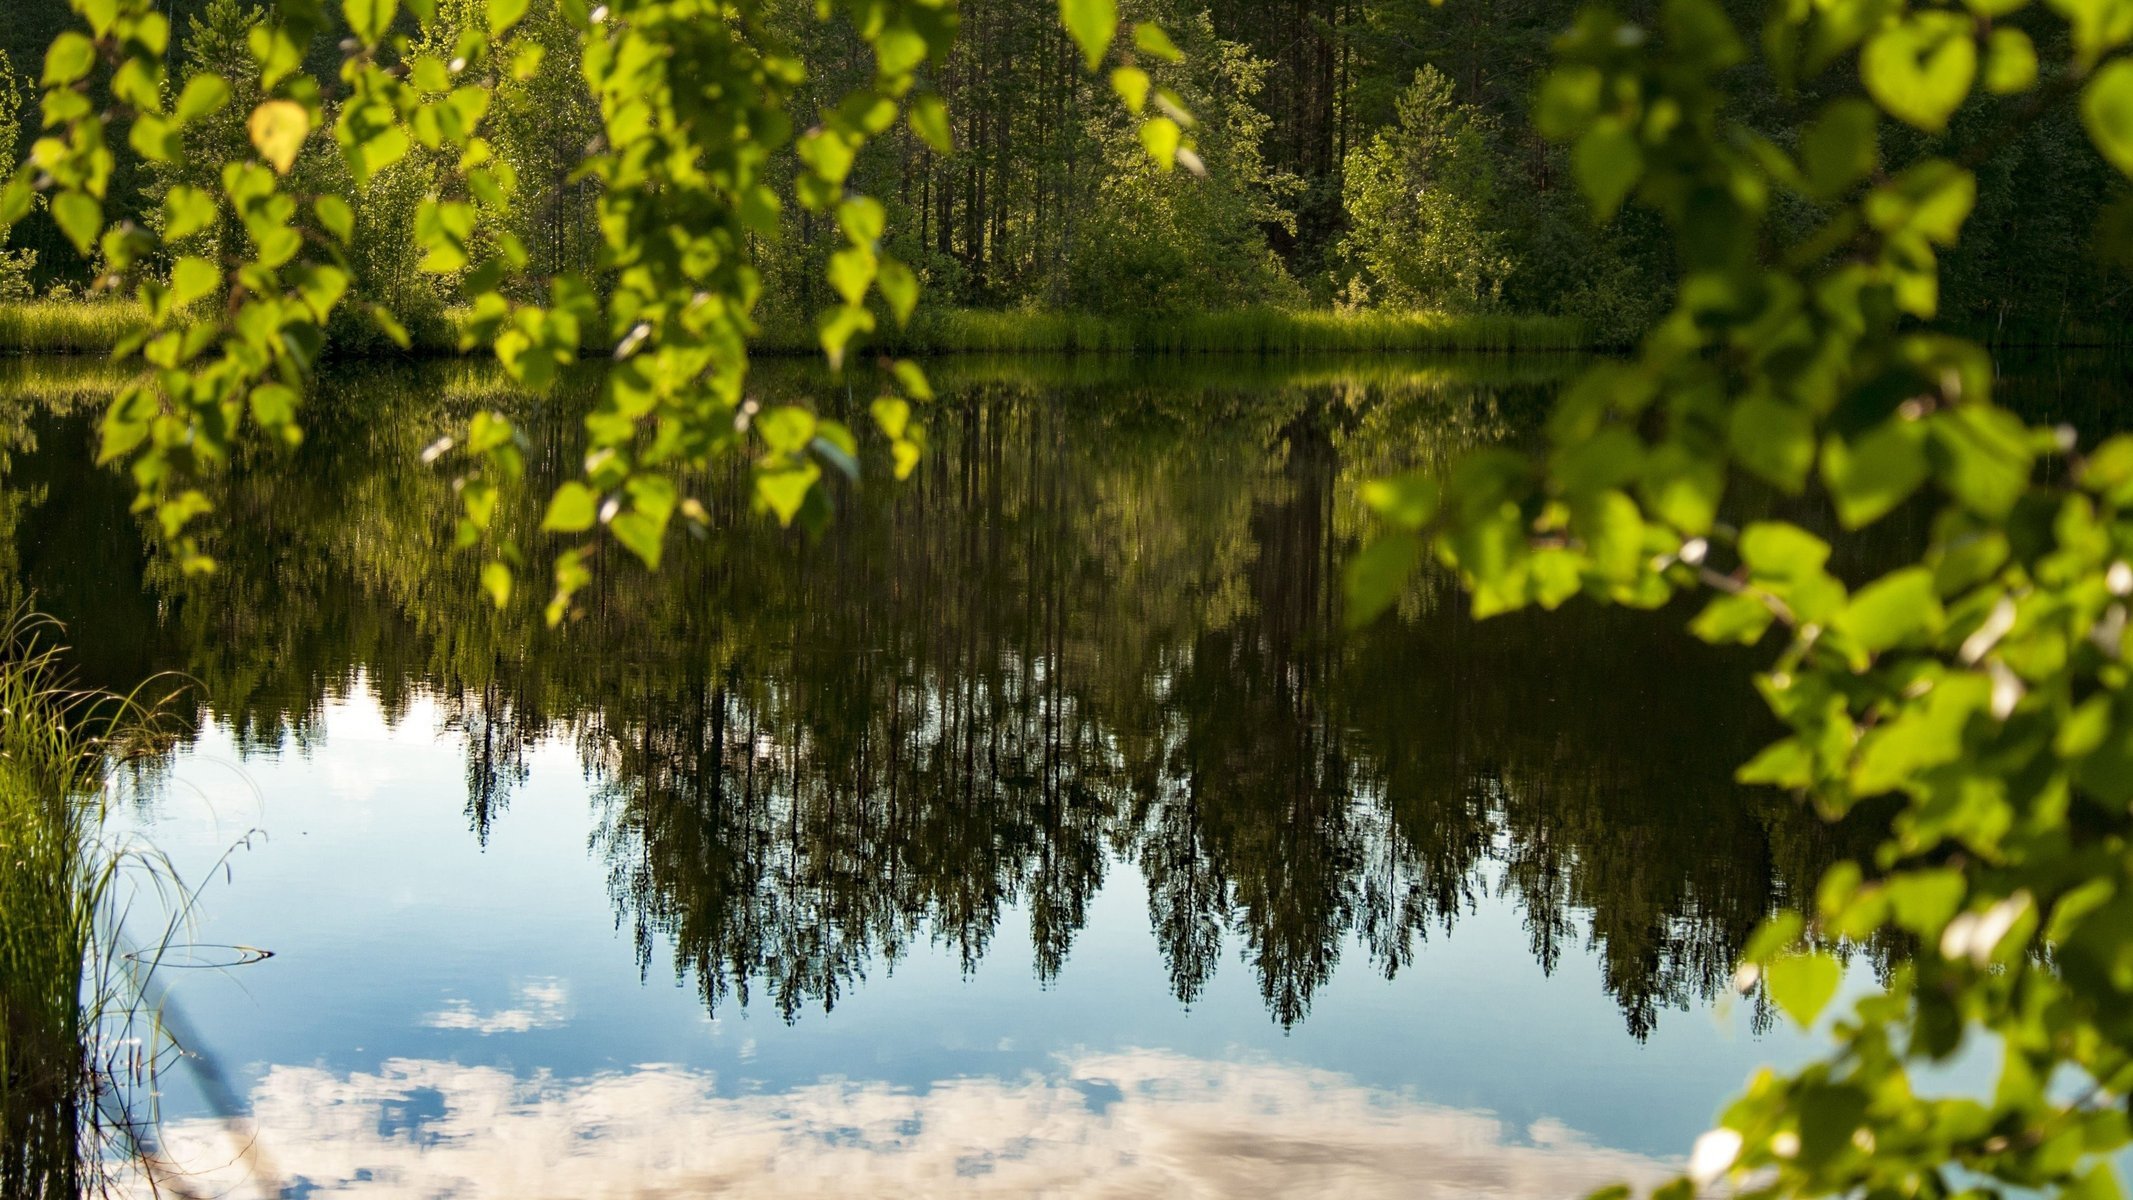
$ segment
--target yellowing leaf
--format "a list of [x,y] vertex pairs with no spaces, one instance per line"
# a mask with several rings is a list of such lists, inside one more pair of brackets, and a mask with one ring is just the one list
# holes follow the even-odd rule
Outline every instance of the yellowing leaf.
[[281,174],[287,174],[292,168],[301,145],[311,130],[311,115],[303,105],[290,100],[270,100],[261,104],[250,117],[247,127],[250,139],[263,158]]

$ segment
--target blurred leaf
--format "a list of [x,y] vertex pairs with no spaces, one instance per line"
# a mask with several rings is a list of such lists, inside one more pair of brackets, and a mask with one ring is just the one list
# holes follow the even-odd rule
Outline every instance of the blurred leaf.
[[1890,24],[1868,41],[1860,58],[1861,76],[1870,95],[1887,113],[1928,132],[1939,133],[1969,92],[1977,70],[1978,52],[1971,19],[1966,14],[1930,8]]
[[592,527],[596,520],[597,496],[584,484],[577,481],[568,481],[559,486],[551,498],[541,526],[544,531],[571,533],[584,532]]
[[1818,953],[1785,955],[1768,963],[1764,970],[1772,999],[1802,1027],[1810,1026],[1834,996],[1841,978],[1841,966],[1834,958]]
[[1347,599],[1347,622],[1350,628],[1359,628],[1374,620],[1393,604],[1420,562],[1424,543],[1419,536],[1405,532],[1395,532],[1377,538],[1349,561],[1344,571],[1344,592]]
[[1060,0],[1061,20],[1083,53],[1088,70],[1094,71],[1102,62],[1116,33],[1118,21],[1116,0]]
[[248,120],[247,129],[251,140],[262,156],[280,174],[287,174],[292,168],[300,148],[311,129],[310,113],[303,105],[289,100],[269,100],[258,106]]

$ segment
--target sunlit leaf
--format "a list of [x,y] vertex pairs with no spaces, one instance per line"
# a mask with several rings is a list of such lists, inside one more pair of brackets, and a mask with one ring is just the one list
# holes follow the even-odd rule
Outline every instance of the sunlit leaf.
[[292,169],[301,146],[311,129],[310,112],[301,104],[287,100],[269,100],[259,105],[248,120],[247,129],[252,143],[266,161],[280,174],[286,174]]
[[1061,20],[1076,43],[1082,50],[1088,70],[1094,71],[1102,62],[1116,33],[1118,22],[1116,0],[1060,0]]

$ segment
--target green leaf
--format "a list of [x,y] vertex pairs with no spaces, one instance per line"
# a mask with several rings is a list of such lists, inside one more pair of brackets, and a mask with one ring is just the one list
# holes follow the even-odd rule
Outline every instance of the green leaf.
[[907,326],[919,300],[920,288],[918,277],[908,266],[894,259],[884,259],[878,266],[876,283],[880,292],[889,305],[892,315],[900,327]]
[[1440,490],[1435,476],[1426,470],[1415,470],[1391,477],[1366,481],[1359,490],[1362,501],[1381,517],[1400,528],[1418,530],[1429,523],[1437,508]]
[[174,308],[180,311],[212,293],[223,281],[222,273],[215,264],[204,258],[196,256],[184,256],[173,265],[171,276],[171,302]]
[[1967,404],[1935,413],[1930,420],[1931,439],[1926,449],[1936,478],[1949,495],[1977,515],[1998,519],[2008,515],[2029,485],[2034,466],[2034,453],[2028,439],[2028,431],[2021,419],[2004,410],[1980,404]]
[[2008,95],[2028,90],[2035,83],[2038,72],[2038,60],[2034,46],[2029,37],[2019,29],[2008,26],[1995,27],[1988,40],[1985,74],[1985,86],[1995,94]]
[[549,532],[577,533],[590,529],[596,520],[598,497],[583,482],[569,481],[559,486],[551,498],[541,525],[542,530]]
[[1344,570],[1343,583],[1347,604],[1347,622],[1350,628],[1359,628],[1374,620],[1393,604],[1421,561],[1424,540],[1413,533],[1395,532],[1376,539],[1350,561]]
[[500,37],[518,23],[525,15],[529,6],[529,0],[485,0],[489,30],[492,36]]
[[825,276],[848,306],[857,306],[862,303],[875,278],[878,262],[872,250],[864,247],[850,246],[831,255]]
[[1759,522],[1747,526],[1742,533],[1739,545],[1741,557],[1756,575],[1782,580],[1795,580],[1819,574],[1829,558],[1832,549],[1827,543],[1791,524],[1780,522]]
[[1732,643],[1751,644],[1759,640],[1775,619],[1773,612],[1760,597],[1748,592],[1716,596],[1688,626],[1693,634],[1707,643],[1718,644]]
[[164,205],[164,223],[163,236],[166,244],[175,244],[211,227],[216,218],[217,206],[212,196],[202,189],[184,184],[174,184],[166,195]]
[[1700,536],[1709,532],[1714,525],[1726,478],[1721,454],[1698,454],[1678,442],[1669,442],[1647,457],[1638,490],[1648,512],[1687,536]]
[[1972,19],[1965,14],[1937,9],[1918,12],[1889,26],[1868,41],[1860,57],[1861,77],[1870,95],[1887,113],[1928,132],[1939,133],[1966,97],[1976,76],[1978,52]]
[[883,29],[874,40],[877,73],[887,78],[907,75],[918,67],[927,57],[927,45],[924,37],[907,25],[898,25]]
[[647,511],[639,506],[616,516],[609,526],[610,531],[620,543],[642,561],[648,569],[657,570],[663,555],[666,528],[670,519],[670,512]]
[[1835,619],[1833,626],[1870,653],[1883,651],[1938,632],[1943,616],[1931,571],[1921,566],[1897,570],[1859,590]]
[[938,95],[927,93],[912,99],[908,119],[912,130],[937,153],[948,154],[954,151],[954,142],[947,107]]
[[1872,105],[1853,97],[1831,102],[1801,137],[1800,158],[1805,179],[1815,195],[1834,198],[1874,171],[1879,163],[1878,131],[1879,115]]
[[1135,25],[1134,40],[1136,48],[1139,52],[1164,62],[1175,63],[1183,61],[1184,56],[1161,26],[1151,22],[1142,22]]
[[916,401],[931,402],[936,398],[923,367],[915,361],[899,360],[893,365],[893,374],[905,395]]
[[1595,569],[1609,581],[1623,585],[1634,580],[1643,565],[1643,541],[1644,525],[1640,511],[1632,499],[1618,489],[1606,489],[1575,499],[1571,502],[1571,528],[1584,542]]
[[1734,455],[1752,472],[1790,493],[1801,489],[1815,457],[1812,417],[1801,408],[1764,395],[1752,396],[1734,406],[1728,424],[1728,444]]
[[1153,84],[1150,76],[1138,67],[1126,66],[1112,72],[1111,83],[1114,90],[1131,114],[1138,116],[1144,109]]
[[757,497],[777,518],[781,525],[789,526],[804,504],[810,491],[820,476],[820,468],[812,462],[804,462],[797,466],[763,470],[756,472],[755,482]]
[[1897,418],[1884,423],[1849,443],[1833,435],[1824,443],[1820,470],[1844,527],[1854,530],[1874,521],[1903,501],[1926,480],[1928,469],[1925,449],[1926,431],[1919,422]]
[[815,415],[804,408],[793,406],[781,406],[764,411],[755,419],[754,427],[770,451],[781,454],[798,454],[816,434],[818,424]]
[[869,246],[878,241],[886,230],[887,216],[886,209],[879,201],[867,196],[853,196],[840,203],[837,212],[839,225],[854,246]]
[[264,429],[281,429],[294,432],[292,425],[300,397],[294,390],[284,385],[270,383],[254,388],[250,396],[250,408],[256,422]]
[[481,585],[499,611],[508,606],[512,594],[514,581],[510,567],[502,561],[490,561],[483,566],[481,573]]
[[192,77],[187,82],[173,110],[173,119],[183,125],[222,109],[230,100],[230,88],[219,76],[203,73]]
[[1116,0],[1060,0],[1061,21],[1083,53],[1088,71],[1094,71],[1101,64],[1116,33],[1118,22]]
[[93,69],[96,59],[95,44],[80,32],[66,31],[54,38],[47,49],[41,84],[44,88],[66,87],[84,78]]
[[2081,112],[2091,139],[2103,156],[2123,173],[2133,176],[2133,60],[2118,58],[2098,70],[2083,91]]
[[354,215],[351,206],[339,196],[323,195],[314,202],[314,211],[322,228],[344,245],[351,243],[354,237]]
[[870,407],[871,414],[884,434],[893,440],[902,439],[908,426],[911,408],[909,402],[896,397],[884,396],[873,401]]
[[69,240],[84,257],[88,256],[95,245],[102,228],[103,219],[102,206],[95,198],[84,192],[70,190],[59,194],[51,203],[51,215]]
[[397,0],[344,0],[343,8],[349,28],[366,46],[375,47],[388,31],[397,7]]
[[1810,1026],[1834,997],[1841,978],[1841,966],[1834,958],[1817,953],[1782,956],[1770,962],[1764,970],[1771,998],[1802,1027]]
[[1616,121],[1608,120],[1594,124],[1579,137],[1572,151],[1572,166],[1579,184],[1601,221],[1612,218],[1635,187],[1644,170],[1643,151],[1634,134]]
[[872,332],[875,327],[875,316],[865,308],[853,304],[830,309],[820,320],[818,338],[833,369],[841,369],[844,357],[852,339],[860,334]]
[[1162,170],[1166,172],[1174,168],[1182,138],[1182,131],[1177,122],[1168,117],[1157,117],[1142,123],[1139,133],[1140,139],[1151,160]]

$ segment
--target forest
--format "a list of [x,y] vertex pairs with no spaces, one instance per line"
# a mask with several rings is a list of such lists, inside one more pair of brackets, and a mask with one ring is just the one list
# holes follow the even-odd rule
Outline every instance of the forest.
[[[1444,0],[32,0],[0,36],[0,839],[0,1192],[43,1197],[192,1178],[163,1130],[243,1134],[218,1163],[263,1196],[353,1190],[567,1094],[671,1084],[773,1097],[776,1149],[656,1123],[658,1144],[805,1164],[842,1145],[912,1194],[910,1099],[978,1079],[1044,1081],[1073,1113],[1197,1150],[1082,1157],[1159,1195],[1267,1192],[1410,1195],[1448,1177],[1411,1143],[1368,1168],[1349,1135],[1257,1145],[1234,1113],[1063,1067],[1090,1046],[1160,1049],[1184,1075],[1260,1071],[1252,1105],[1297,1078],[1309,1096],[1363,1095],[1351,1125],[1456,1127],[1499,1161],[1546,1164],[1509,1195],[1704,1196],[2115,1200],[2133,1117],[2133,442],[2122,401],[2133,199],[2133,0]],[[390,1144],[278,1178],[270,1151],[337,1140],[289,1117],[382,1089],[339,1128]],[[1036,1121],[981,1147],[966,1117],[941,1168],[955,1187],[1022,1164],[1062,1124]],[[256,979],[260,1002],[208,998],[200,1039],[161,969],[170,957]],[[249,785],[278,841],[182,810],[222,766]],[[873,1115],[791,1128],[822,1090],[888,1099]],[[600,1122],[503,1152],[601,1153]],[[183,876],[229,887],[239,921],[201,916]],[[729,1160],[666,1192],[746,1176]],[[474,1190],[512,1195],[513,1160]]]
[[[1196,120],[1192,147],[1203,170],[1172,177],[1151,166],[1130,116],[1087,71],[1049,0],[970,0],[951,52],[929,68],[946,113],[928,134],[903,124],[859,151],[851,185],[888,206],[884,251],[915,271],[933,308],[1168,317],[1255,307],[1570,317],[1588,344],[1626,345],[1661,314],[1675,262],[1663,225],[1637,209],[1596,222],[1578,190],[1567,147],[1546,139],[1530,114],[1553,41],[1582,8],[1580,0],[1527,0],[1437,8],[1405,0],[1137,3],[1127,19],[1161,21],[1183,56],[1155,73]],[[2067,113],[2032,124],[1980,177],[1972,237],[1944,263],[1944,318],[2000,342],[2114,340],[2129,301],[2124,270],[2088,250],[2097,221],[2124,189]],[[552,0],[535,0],[519,36],[540,48],[539,68],[496,88],[489,138],[518,185],[507,209],[483,215],[477,241],[508,229],[545,274],[596,267],[598,186],[577,168],[601,134],[598,106],[578,71],[576,36]],[[449,185],[449,157],[417,151],[363,190],[350,253],[358,292],[390,307],[426,344],[449,346],[448,311],[461,302],[453,275],[424,272],[412,229],[419,201]],[[795,163],[785,165],[781,227],[755,251],[764,273],[764,342],[807,347],[810,316],[833,299],[825,269],[843,241],[832,219],[791,201]],[[231,105],[185,132],[188,167],[155,162],[116,144],[109,215],[157,227],[172,186],[214,184],[212,165],[249,150],[244,119],[261,97],[240,90]],[[76,252],[45,212],[14,226],[0,255],[0,300],[131,295],[130,283]],[[265,13],[247,0],[171,0],[170,88],[199,73],[240,81],[257,74],[247,37]],[[73,18],[65,0],[21,0],[0,35],[0,161],[20,159],[36,129],[35,76],[46,45]],[[791,113],[802,128],[870,71],[857,36],[795,2],[770,8],[808,68]],[[1749,78],[1737,84],[1757,126],[1782,145],[1797,141],[1821,97]],[[298,155],[298,188],[355,196],[355,186],[322,128]],[[306,64],[334,106],[334,69],[345,34],[337,7],[308,46]],[[445,53],[479,7],[456,0],[413,50]],[[368,323],[350,315],[334,332],[349,347],[388,349]],[[207,252],[240,233],[229,216],[201,235]],[[1923,151],[1934,138],[1910,130],[1892,155]],[[2068,35],[2039,29],[2043,55]],[[1943,138],[1968,136],[1961,114]]]

